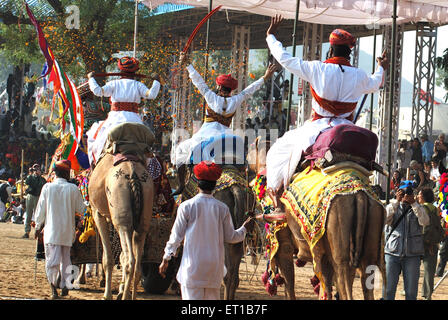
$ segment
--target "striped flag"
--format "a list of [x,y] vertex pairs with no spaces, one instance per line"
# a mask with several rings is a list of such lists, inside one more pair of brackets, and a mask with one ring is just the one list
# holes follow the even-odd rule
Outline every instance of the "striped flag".
[[66,117],[69,124],[69,130],[70,136],[65,139],[66,143],[65,150],[62,154],[62,159],[66,159],[72,161],[72,169],[77,170],[79,166],[76,156],[79,146],[83,136],[84,121],[83,108],[79,94],[75,85],[62,69],[55,58],[51,49],[48,45],[42,30],[39,24],[25,1],[26,10],[38,34],[39,45],[46,60],[47,69],[41,77],[49,76],[48,83],[53,83],[53,100],[51,112],[52,114],[57,99],[59,100],[62,129],[63,134],[66,129]]

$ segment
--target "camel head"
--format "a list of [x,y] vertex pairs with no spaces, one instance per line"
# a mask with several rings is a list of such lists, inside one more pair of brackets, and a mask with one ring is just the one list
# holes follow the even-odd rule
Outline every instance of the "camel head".
[[261,136],[258,136],[253,143],[249,146],[248,153],[246,158],[249,165],[249,175],[254,176],[266,167],[266,154],[270,147],[271,143],[269,140],[262,139]]

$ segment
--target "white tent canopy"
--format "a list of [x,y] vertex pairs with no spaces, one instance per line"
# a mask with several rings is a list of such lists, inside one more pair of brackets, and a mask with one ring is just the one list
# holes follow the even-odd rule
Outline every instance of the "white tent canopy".
[[[344,25],[379,25],[392,23],[393,0],[367,0],[363,1],[357,0],[300,0],[299,20],[311,23],[335,25],[339,24]],[[448,1],[418,0],[398,0],[397,12],[398,16],[397,23],[410,22],[430,22],[438,24],[448,24]],[[213,7],[220,5],[225,9],[241,11],[245,11],[256,14],[270,16],[277,14],[281,14],[285,19],[294,19],[296,10],[296,0],[213,0]],[[209,7],[209,0],[143,0],[143,3],[150,8],[154,8],[161,4],[168,3],[183,4],[198,7]]]

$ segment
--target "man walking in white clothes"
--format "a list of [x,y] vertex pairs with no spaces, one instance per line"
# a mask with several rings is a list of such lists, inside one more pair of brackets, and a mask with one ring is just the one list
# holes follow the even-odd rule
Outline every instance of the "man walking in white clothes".
[[166,245],[163,260],[159,268],[160,275],[164,276],[168,266],[168,262],[175,253],[183,240],[184,242],[181,264],[176,278],[181,285],[182,300],[220,300],[220,287],[226,272],[224,262],[224,243],[237,243],[243,241],[248,228],[252,228],[253,222],[249,217],[239,229],[235,230],[230,212],[227,205],[213,197],[212,192],[222,172],[221,167],[211,162],[203,161],[194,167],[194,173],[197,178],[200,192],[193,198],[184,202],[179,206],[175,222],[173,226],[169,240]]
[[283,20],[279,15],[271,20],[266,39],[271,53],[278,62],[291,73],[310,83],[311,91],[313,97],[312,106],[312,119],[306,121],[303,126],[287,132],[273,144],[267,154],[266,162],[268,191],[273,200],[276,207],[279,203],[279,197],[287,186],[299,163],[303,152],[310,146],[314,144],[319,134],[325,130],[340,124],[352,124],[353,114],[358,101],[363,95],[377,91],[382,83],[384,70],[387,69],[388,62],[384,52],[382,57],[377,58],[378,64],[376,72],[370,76],[360,69],[350,66],[350,59],[351,49],[357,40],[349,33],[341,29],[334,30],[329,37],[330,45],[329,58],[325,61],[304,61],[289,54],[276,39],[274,34]]
[[67,279],[72,272],[66,269],[71,266],[70,251],[72,245],[75,239],[75,212],[83,213],[86,208],[79,190],[76,185],[68,182],[71,164],[69,160],[63,160],[55,163],[53,167],[56,177],[53,182],[45,184],[43,188],[37,205],[35,218],[36,226],[35,236],[36,240],[44,225],[44,234],[43,238],[45,247],[46,269],[47,278],[50,283],[53,299],[58,298],[57,285],[58,279],[60,276],[60,286],[62,289],[61,295],[64,296],[68,294],[68,289],[66,285]]

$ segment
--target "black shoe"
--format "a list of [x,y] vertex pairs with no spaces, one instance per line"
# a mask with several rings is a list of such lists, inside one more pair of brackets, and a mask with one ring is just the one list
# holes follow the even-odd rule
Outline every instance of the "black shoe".
[[55,286],[52,284],[50,284],[52,292],[51,299],[58,299],[58,294],[56,286]]
[[65,288],[62,288],[61,292],[61,296],[67,296],[69,292],[68,288],[67,287],[63,287]]
[[28,239],[29,238],[29,234],[27,233],[26,233],[21,237],[24,239]]

